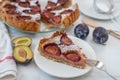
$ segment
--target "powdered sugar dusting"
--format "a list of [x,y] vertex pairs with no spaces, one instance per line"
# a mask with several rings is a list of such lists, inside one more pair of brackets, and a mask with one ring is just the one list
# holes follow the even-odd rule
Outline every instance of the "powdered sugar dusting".
[[25,8],[18,5],[20,4],[13,2],[9,3],[11,4],[14,5],[18,8],[16,10],[17,12],[21,12],[21,13],[25,10],[30,10],[30,8]]
[[[58,10],[50,11],[56,14],[57,15],[55,16],[60,15],[60,13],[66,10],[70,10],[74,11],[76,8],[77,0],[72,0],[72,5],[68,8],[64,8],[60,10]],[[64,17],[71,15],[69,14],[62,14],[62,19],[66,18]],[[52,1],[53,0],[51,0],[51,1]]]
[[74,44],[72,44],[68,46],[66,45],[58,45],[59,49],[60,48],[62,53],[66,53],[64,52],[71,50],[75,50],[79,51],[80,50],[78,46]]
[[[28,8],[20,6],[19,3],[11,2],[10,3],[10,4],[14,5],[18,8],[16,8],[16,12],[21,13],[22,16],[30,16],[31,18],[31,20],[39,20],[41,16],[40,16],[39,12],[38,14],[29,14],[22,12],[25,10],[31,11],[31,8],[28,7]],[[30,0],[30,6],[37,6],[36,2],[39,0]],[[19,0],[22,2],[26,2],[26,0]]]
[[50,2],[57,3],[59,1],[57,0],[49,0]]
[[62,43],[60,42],[61,36],[56,36],[58,37],[55,37],[51,39],[50,38],[50,42],[58,44]]
[[31,0],[30,3],[31,6],[36,6],[36,4],[37,0]]
[[20,0],[21,2],[25,2],[25,0]]
[[60,40],[62,35],[58,35],[60,36],[57,36],[53,38],[49,39],[49,42],[54,43],[56,43],[61,50],[62,53],[66,53],[64,52],[71,50],[75,50],[80,51],[80,48],[76,45],[74,43],[69,45],[61,44],[61,41]]

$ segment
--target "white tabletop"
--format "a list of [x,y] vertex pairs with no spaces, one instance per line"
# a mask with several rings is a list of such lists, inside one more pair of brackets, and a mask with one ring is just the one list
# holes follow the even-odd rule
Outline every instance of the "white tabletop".
[[[92,32],[93,32],[93,29],[92,28],[90,28],[90,33],[89,35],[85,41],[91,45],[95,51],[97,56],[97,59],[101,60],[102,61],[104,62],[108,72],[109,72],[114,75],[117,79],[120,80],[120,50],[119,49],[120,48],[120,40],[119,40],[113,37],[114,37],[109,35],[109,40],[106,42],[106,45],[101,45],[94,42],[93,42],[93,40],[92,40]],[[30,64],[27,65],[21,65],[19,64],[17,66],[18,67],[18,74],[17,74],[18,76],[17,76],[17,80],[68,80],[68,79],[60,79],[60,78],[56,78],[56,77],[54,77],[47,74],[38,68],[34,62],[33,60]],[[69,80],[73,80],[74,79],[74,80],[96,80],[97,79],[97,80],[113,80],[109,77],[104,72],[102,72],[94,68],[92,69],[92,71],[84,75],[84,76],[81,76],[76,78],[69,79]],[[41,37],[50,35],[50,33],[45,33],[45,34],[26,34],[26,33],[23,33],[15,30],[10,29],[11,35],[13,39],[14,37],[18,37],[18,36],[28,36],[31,37],[33,41],[33,43],[32,43],[31,48],[32,48],[32,50],[34,51],[35,48],[37,44],[39,42],[39,40]],[[104,26],[105,28],[111,28],[111,29],[113,28],[113,29],[116,29],[117,28],[113,22],[112,24],[114,24],[114,26],[111,25],[111,21],[106,21],[107,22],[97,21],[100,25]],[[74,30],[74,27],[71,26],[70,28],[66,29],[67,33],[71,35],[73,35],[74,37],[73,30]],[[80,23],[80,21],[77,21],[75,24],[79,24]],[[83,15],[81,14],[81,17],[83,17]],[[51,32],[51,35],[53,32]],[[109,26],[112,26],[112,27]],[[118,25],[118,24],[117,24]]]
[[[120,47],[120,40],[117,39],[110,35],[109,34],[109,39],[106,43],[106,45],[102,45],[95,43],[92,39],[92,34],[93,30],[94,29],[90,28],[90,33],[85,41],[90,44],[96,53],[97,57],[97,59],[102,61],[104,62],[108,72],[115,76],[118,80],[120,80],[120,49],[119,51]],[[17,76],[17,80],[113,80],[110,77],[103,72],[100,71],[94,68],[88,73],[82,76],[76,78],[68,79],[59,78],[51,76],[47,74],[38,68],[34,61],[31,62],[31,63],[27,65],[23,65],[17,64],[18,71]],[[40,34],[28,34],[20,32],[19,31],[10,29],[11,34],[12,38],[20,36],[28,36],[32,38],[33,42],[31,46],[32,50],[34,51],[35,48],[37,44],[38,43],[40,38],[46,36],[50,35],[50,33]],[[120,24],[115,23],[117,22],[111,21],[107,21],[93,20],[96,22],[100,25],[108,29],[112,29],[119,30],[120,32]],[[67,33],[73,36],[74,36],[74,27],[72,25],[70,28],[66,29]],[[77,24],[81,23],[81,20],[78,21],[73,24]],[[82,14],[81,13],[81,17],[80,19],[85,16]],[[120,22],[120,18],[119,20],[116,20]],[[117,17],[116,19],[118,19]],[[53,33],[52,31],[51,33]]]

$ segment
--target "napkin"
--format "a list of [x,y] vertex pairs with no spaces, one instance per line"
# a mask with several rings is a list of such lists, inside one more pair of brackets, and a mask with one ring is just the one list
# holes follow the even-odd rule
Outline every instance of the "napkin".
[[0,80],[15,80],[17,71],[16,66],[16,64],[14,60],[13,59],[12,52],[13,54],[11,43],[11,41],[7,30],[6,27],[2,21],[0,21]]

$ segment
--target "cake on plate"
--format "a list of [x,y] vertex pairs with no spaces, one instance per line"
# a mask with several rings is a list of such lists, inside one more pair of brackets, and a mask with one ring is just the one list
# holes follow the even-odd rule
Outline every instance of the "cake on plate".
[[41,40],[40,40],[38,48],[38,50],[41,56],[42,56],[48,59],[52,60],[56,62],[60,62],[65,64],[78,68],[82,68],[83,70],[86,66],[86,59],[85,54],[82,53],[82,49],[75,44],[74,43],[71,38],[67,35],[65,31],[58,31],[56,32],[52,35],[52,36],[48,38],[44,38]]
[[41,16],[40,17],[41,10],[40,5],[38,1],[39,0],[3,0],[1,1],[0,12],[0,17],[3,21],[12,26],[18,29],[28,31],[34,31],[32,32],[36,31],[39,31],[40,26],[40,22]]
[[[43,9],[41,9],[42,0],[0,0],[0,17],[3,21],[9,25],[21,30],[28,31],[36,32],[41,30],[41,26],[40,26],[42,20],[42,23],[43,21],[49,30],[50,27],[51,28],[66,28],[73,24],[79,17],[80,13],[77,2],[76,1],[78,0],[46,0],[45,8]],[[42,26],[43,27],[47,28],[45,26]]]

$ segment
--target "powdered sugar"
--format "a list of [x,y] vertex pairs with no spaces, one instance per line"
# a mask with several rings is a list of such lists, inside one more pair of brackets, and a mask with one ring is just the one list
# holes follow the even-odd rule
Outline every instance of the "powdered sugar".
[[[25,10],[31,11],[31,8],[27,7],[23,7],[19,5],[19,4],[14,2],[10,2],[10,4],[14,5],[18,8],[16,8],[16,12],[21,13],[22,16],[30,16],[31,18],[31,20],[39,20],[40,18],[40,14],[39,13],[37,14],[30,14],[22,12]],[[36,2],[39,0],[31,0],[30,2],[30,6],[37,6]],[[27,0],[20,0],[21,2],[25,2]]]
[[20,0],[21,2],[25,2],[27,0]]
[[56,36],[58,37],[55,37],[51,39],[50,38],[50,42],[58,44],[60,44],[60,42],[61,36]]
[[[70,10],[74,11],[76,8],[77,0],[72,0],[72,5],[68,8],[64,8],[60,10],[55,10],[51,12],[55,13],[56,17],[58,15],[60,15],[60,13],[66,10]],[[62,19],[63,19],[67,16],[69,16],[69,14],[62,14]],[[52,1],[53,0],[51,0],[51,1]]]
[[36,6],[36,4],[37,0],[31,0],[30,2],[30,6]]
[[78,46],[74,44],[72,44],[68,46],[66,45],[58,45],[59,49],[60,48],[62,53],[66,53],[64,52],[71,50],[75,50],[79,51],[80,50]]
[[68,45],[60,44],[61,43],[60,40],[62,35],[60,35],[58,36],[53,38],[49,40],[51,43],[56,43],[61,50],[62,53],[66,53],[64,52],[71,50],[75,50],[79,51],[80,49],[78,46],[73,43],[73,44]]
[[25,10],[32,10],[29,8],[27,8],[19,6],[19,4],[14,2],[9,3],[13,5],[14,5],[18,8],[16,10],[17,12],[21,12],[21,13]]
[[54,3],[57,3],[59,1],[57,0],[47,0]]

